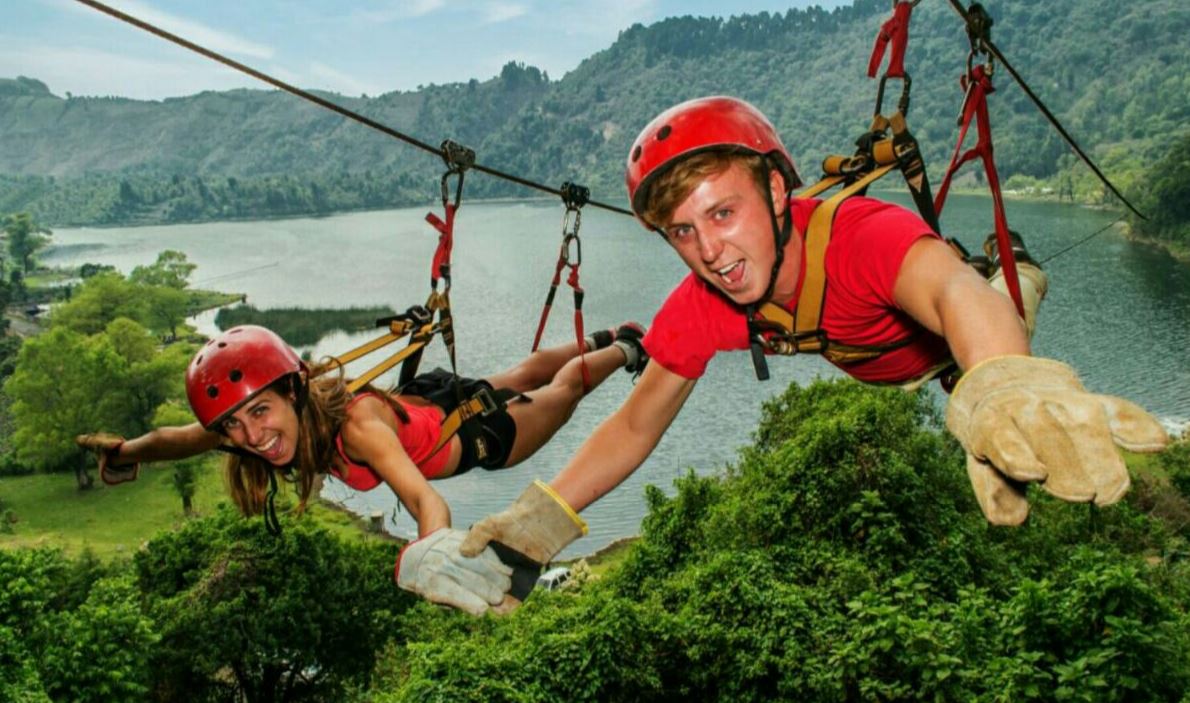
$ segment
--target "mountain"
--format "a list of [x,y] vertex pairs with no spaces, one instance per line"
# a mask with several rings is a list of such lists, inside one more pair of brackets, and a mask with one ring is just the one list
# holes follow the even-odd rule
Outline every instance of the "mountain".
[[[625,29],[611,47],[590,57],[559,81],[532,67],[510,62],[496,78],[368,97],[322,96],[432,145],[447,137],[475,148],[481,164],[554,186],[571,179],[590,186],[596,199],[623,203],[622,167],[630,141],[650,117],[670,104],[699,95],[725,93],[747,98],[771,116],[807,177],[825,153],[846,152],[871,118],[876,82],[864,76],[872,41],[888,13],[888,0],[858,0],[853,6],[827,11],[817,8],[716,19],[680,17]],[[39,80],[0,79],[0,211],[30,210],[47,224],[173,221],[304,213],[427,202],[436,196],[440,160],[290,95],[273,90],[233,90],[156,101],[56,96]],[[1189,125],[1190,4],[1175,0],[1120,4],[1106,0],[1050,0],[992,4],[993,39],[1083,146],[1116,178],[1127,180]],[[954,144],[961,92],[956,82],[970,50],[962,22],[945,2],[932,0],[916,8],[906,66],[914,79],[910,122],[938,175]],[[991,105],[1001,175],[1043,178],[1077,170],[1066,146],[1000,66]],[[521,187],[479,174],[467,180],[471,196],[532,195]],[[900,82],[891,80],[886,112],[895,102]]]

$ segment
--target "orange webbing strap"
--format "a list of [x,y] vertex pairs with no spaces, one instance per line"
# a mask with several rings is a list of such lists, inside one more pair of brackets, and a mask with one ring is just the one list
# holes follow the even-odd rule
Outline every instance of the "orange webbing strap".
[[[847,186],[815,208],[810,218],[804,241],[805,274],[796,308],[794,335],[818,331],[825,295],[826,280],[825,273],[825,258],[830,239],[834,216],[838,208],[846,199],[863,190],[890,171],[897,164],[893,163],[879,167]],[[800,348],[796,351],[821,351],[823,343],[820,339],[809,340],[809,348]]]
[[441,332],[441,325],[435,325],[425,309],[416,305],[403,314],[378,321],[378,326],[387,326],[390,331],[377,338],[369,341],[342,354],[329,359],[323,374],[344,367],[348,364],[406,337],[412,334],[409,345],[404,349],[390,357],[347,384],[349,391],[354,392],[426,345],[435,333]]
[[824,169],[829,174],[825,176],[816,183],[808,187],[792,197],[802,199],[812,198],[844,181],[845,177],[842,175],[831,175],[830,171],[826,169],[826,164],[833,159],[843,159],[847,157],[828,157],[824,162]]
[[[442,332],[442,325],[427,320],[414,330],[407,346],[379,363],[347,384],[348,391],[353,393],[422,349],[432,338],[435,333]],[[406,332],[399,335],[389,334],[367,343],[341,356],[333,358],[327,370],[338,368],[369,353],[399,340],[410,333]]]
[[763,321],[762,328],[772,330],[775,335],[768,340],[768,347],[775,353],[785,355],[793,355],[800,352],[811,353],[819,353],[832,363],[843,364],[866,360],[877,357],[884,352],[909,344],[909,339],[887,345],[873,346],[861,346],[840,344],[829,340],[821,330],[815,330],[813,335],[803,335],[799,338],[789,332],[794,329],[794,317],[788,310],[772,303],[765,303],[758,312]]
[[[510,399],[517,398],[530,399],[521,393],[507,389],[496,389],[489,391],[485,387],[469,399],[461,402],[455,409],[445,416],[441,424],[441,435],[427,456],[432,456],[450,441],[462,428],[465,424],[475,418],[489,415],[505,408]],[[481,461],[486,458],[486,446],[481,442],[477,442],[475,448],[475,458]]]

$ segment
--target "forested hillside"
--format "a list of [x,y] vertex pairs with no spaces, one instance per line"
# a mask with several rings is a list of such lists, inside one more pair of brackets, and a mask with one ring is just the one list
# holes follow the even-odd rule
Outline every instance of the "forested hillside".
[[[726,92],[749,99],[771,116],[809,176],[825,152],[846,150],[871,113],[876,84],[863,76],[873,38],[889,10],[887,0],[861,0],[830,12],[815,8],[718,19],[683,17],[627,28],[614,44],[557,81],[532,67],[509,63],[498,77],[373,97],[327,97],[433,145],[448,137],[476,148],[481,163],[554,185],[571,178],[590,185],[599,200],[622,201],[621,170],[628,143],[649,117],[673,102],[700,95]],[[283,93],[261,90],[211,92],[157,102],[95,97],[59,97],[34,79],[0,80],[0,211],[29,210],[47,224],[154,222],[309,213],[425,202],[435,196],[438,162],[429,155]],[[989,2],[995,41],[1106,171],[1126,187],[1142,178],[1145,162],[1154,160],[1186,127],[1190,113],[1190,43],[1190,5],[1174,0],[1119,4],[1103,0]],[[962,96],[957,84],[968,50],[964,26],[944,1],[930,0],[916,9],[907,65],[914,78],[910,120],[936,173],[940,171],[956,136],[955,118]],[[1001,71],[992,104],[998,158],[1003,175],[1046,179],[1089,200],[1101,192],[1021,91]],[[470,195],[530,195],[518,186],[483,176],[468,181]]]

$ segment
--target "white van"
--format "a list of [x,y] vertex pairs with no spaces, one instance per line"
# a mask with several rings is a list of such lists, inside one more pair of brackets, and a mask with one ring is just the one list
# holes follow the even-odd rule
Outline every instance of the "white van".
[[557,590],[564,586],[571,579],[571,571],[569,567],[563,566],[559,566],[550,569],[541,575],[537,581],[537,586],[547,590]]

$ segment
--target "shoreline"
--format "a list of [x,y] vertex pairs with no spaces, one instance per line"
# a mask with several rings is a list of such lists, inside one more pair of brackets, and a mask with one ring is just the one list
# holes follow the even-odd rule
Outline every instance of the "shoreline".
[[1157,239],[1136,233],[1130,222],[1122,220],[1114,224],[1121,230],[1123,235],[1129,242],[1162,250],[1173,258],[1181,263],[1190,265],[1190,246],[1183,245],[1170,241]]

